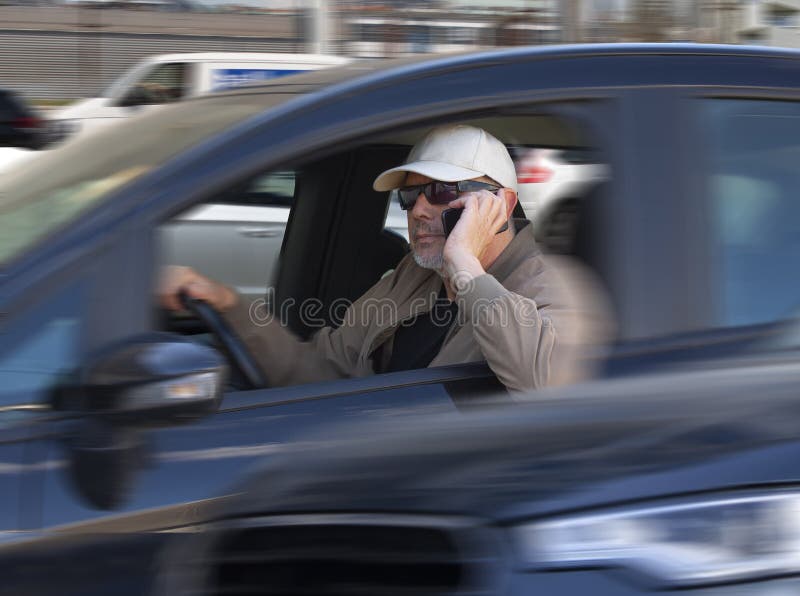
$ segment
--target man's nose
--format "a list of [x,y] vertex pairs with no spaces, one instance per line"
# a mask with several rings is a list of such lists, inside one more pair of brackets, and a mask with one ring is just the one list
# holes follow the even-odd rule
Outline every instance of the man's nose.
[[428,200],[424,193],[421,190],[412,209],[411,213],[414,218],[421,219],[432,219],[435,215],[435,210]]

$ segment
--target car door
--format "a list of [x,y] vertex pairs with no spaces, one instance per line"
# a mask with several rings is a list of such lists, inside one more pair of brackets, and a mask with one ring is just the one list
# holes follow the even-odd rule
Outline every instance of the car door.
[[0,319],[0,425],[0,532],[6,545],[23,542],[39,530],[41,518],[41,492],[38,487],[44,470],[38,466],[44,461],[41,450],[45,443],[36,441],[34,429],[48,411],[47,396],[65,370],[70,370],[80,362],[80,347],[86,336],[85,322],[88,286],[82,278],[74,277],[67,283],[22,304],[7,300],[8,294],[0,293],[2,315]]
[[800,305],[800,285],[792,271],[800,255],[800,203],[795,194],[800,175],[794,165],[794,156],[800,149],[800,97],[760,94],[753,96],[717,94],[713,97],[697,97],[694,103],[706,149],[706,198],[702,206],[707,219],[709,268],[713,273],[707,285],[714,308],[710,325],[719,328],[753,327],[794,318]]
[[[143,304],[150,301],[151,286],[140,275],[152,256],[140,239],[155,232],[128,225],[115,229],[110,245],[97,239],[96,251],[83,267],[62,277],[85,279],[86,294],[75,299],[79,314],[61,345],[70,362],[48,359],[49,375],[40,379],[40,391],[27,390],[16,401],[16,408],[27,416],[15,442],[2,447],[8,471],[9,490],[3,494],[20,509],[8,509],[9,528],[16,540],[6,543],[7,561],[15,561],[4,583],[17,593],[31,592],[39,594],[140,593],[147,591],[160,545],[170,537],[170,532],[206,519],[213,507],[232,490],[244,471],[290,450],[307,448],[324,456],[325,438],[298,440],[321,432],[326,425],[449,411],[469,406],[475,394],[498,389],[496,383],[486,386],[491,373],[482,365],[425,371],[411,371],[360,379],[350,379],[292,387],[227,393],[218,413],[185,425],[160,428],[116,427],[99,445],[83,414],[53,411],[51,397],[61,375],[88,362],[90,345],[98,345],[101,352],[149,328],[141,318]],[[30,334],[41,321],[38,311],[12,316],[12,326]],[[101,462],[86,464],[86,452],[111,454]],[[96,557],[115,563],[87,568]],[[11,363],[8,375],[23,366]],[[48,304],[60,293],[53,288]],[[110,499],[99,504],[97,496]],[[50,572],[40,574],[45,564]],[[16,532],[17,523],[25,532]]]
[[[439,370],[420,375],[412,372],[294,387],[234,392],[226,396],[220,412],[188,424],[153,428],[130,425],[115,426],[104,440],[94,433],[86,415],[52,410],[54,390],[92,357],[83,347],[97,340],[104,346],[132,336],[124,316],[116,329],[109,329],[118,312],[125,312],[130,303],[97,298],[124,283],[115,270],[128,279],[137,277],[135,251],[110,246],[105,257],[95,254],[89,267],[70,270],[37,300],[8,311],[0,360],[0,465],[0,526],[4,539],[4,586],[13,593],[60,594],[142,594],[149,589],[157,554],[172,530],[204,520],[230,491],[245,470],[290,450],[305,448],[324,455],[325,435],[298,444],[298,435],[318,432],[328,424],[453,410],[458,407],[452,395],[476,390],[470,383],[481,383],[487,373],[480,365],[473,370]],[[111,499],[99,505],[97,496]]]
[[[349,379],[301,386],[229,393],[224,400],[222,413],[202,422],[164,431],[157,430],[148,433],[154,456],[153,465],[140,473],[119,510],[130,514],[158,506],[182,507],[187,503],[224,491],[237,477],[240,466],[288,448],[297,437],[325,424],[343,423],[354,417],[396,416],[428,409],[432,411],[469,407],[475,398],[500,388],[488,367],[480,363],[438,369],[427,369],[380,375],[364,379]],[[43,527],[87,521],[104,515],[78,496],[60,472],[49,472],[43,488],[45,499]],[[337,252],[335,247],[345,247],[346,234],[329,223],[343,217],[348,224],[352,223],[344,212],[327,214],[321,210],[322,206],[339,204],[339,210],[347,209],[347,203],[337,201],[326,184],[315,201],[306,205],[309,220],[319,220],[312,242],[321,248],[318,260],[325,264]],[[605,93],[597,114],[583,108],[579,110],[586,118],[603,120],[612,126],[614,118],[613,103]],[[207,233],[197,235],[197,244],[185,251],[184,256],[201,253],[201,242],[213,249],[230,243],[224,236],[212,240]],[[130,234],[136,238],[160,236],[162,225],[149,222]],[[570,115],[581,102],[575,103],[570,95],[563,98],[564,115]],[[202,471],[217,460],[230,463],[218,472],[208,473]],[[169,233],[184,222],[183,215],[165,225]],[[220,267],[238,265],[229,255],[219,259]],[[176,263],[173,236],[166,263]],[[344,266],[351,267],[348,249],[339,256]],[[151,255],[144,252],[137,256],[146,268]],[[524,103],[520,113],[544,109]],[[60,448],[51,446],[48,458],[57,459]],[[311,244],[308,236],[298,236],[297,244]],[[317,264],[304,261],[303,266],[313,272]],[[304,225],[295,221],[296,234],[303,233]],[[550,100],[546,109],[557,113],[557,106]],[[189,214],[208,208],[204,205],[190,209]],[[343,193],[353,193],[346,183],[342,183]],[[359,169],[351,166],[347,171],[354,175]],[[217,194],[210,205],[220,205]],[[320,295],[328,289],[321,284]],[[216,155],[217,159],[224,162],[224,156]]]
[[[797,359],[797,308],[800,303],[800,290],[793,272],[800,240],[795,189],[800,182],[794,162],[800,123],[800,99],[792,73],[796,66],[786,62],[756,60],[728,73],[729,80],[712,87],[697,86],[663,89],[649,102],[640,101],[636,137],[640,146],[648,145],[651,149],[631,158],[629,165],[642,170],[634,179],[637,195],[648,200],[632,201],[626,211],[641,224],[630,229],[638,246],[635,277],[644,276],[657,253],[672,253],[666,269],[651,278],[652,300],[629,304],[627,310],[637,318],[633,340],[617,348],[609,364],[610,375],[651,368],[673,369],[683,366],[722,367],[763,366],[770,360],[780,363]],[[682,325],[661,330],[663,313],[682,317]],[[649,90],[636,90],[635,94],[649,94]]]
[[696,178],[697,198],[696,228],[704,240],[697,245],[703,274],[700,297],[708,304],[706,324],[708,338],[743,337],[766,358],[795,360],[797,345],[796,320],[800,303],[800,288],[793,270],[800,253],[800,206],[795,191],[800,180],[793,157],[800,148],[797,139],[800,132],[800,96],[795,89],[761,88],[737,89],[698,90],[686,96],[686,107],[696,128],[702,155],[698,162],[701,174]]

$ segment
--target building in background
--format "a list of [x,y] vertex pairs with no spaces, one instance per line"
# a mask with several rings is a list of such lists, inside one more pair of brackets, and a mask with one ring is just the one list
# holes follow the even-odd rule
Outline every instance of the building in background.
[[739,40],[745,43],[800,48],[800,0],[749,0],[744,3],[741,23],[737,33]]
[[197,10],[199,6],[191,0],[63,0],[60,2],[54,2],[54,4],[60,4],[99,8],[113,8],[131,10],[158,10],[176,12]]
[[180,52],[312,52],[375,58],[464,51],[494,47],[581,42],[666,42],[751,43],[800,48],[800,0],[0,0],[0,78],[4,85],[32,99],[65,99],[92,96],[134,63],[149,55]]
[[562,36],[557,5],[550,0],[534,0],[521,6],[497,8],[433,2],[396,5],[376,5],[360,3],[344,3],[338,6],[333,17],[339,23],[340,43],[344,53],[362,57],[385,57],[424,53],[443,53],[478,49],[482,48],[554,43],[561,41]]

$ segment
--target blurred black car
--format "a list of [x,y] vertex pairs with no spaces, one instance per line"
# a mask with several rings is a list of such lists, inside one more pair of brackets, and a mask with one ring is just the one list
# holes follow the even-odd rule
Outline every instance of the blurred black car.
[[39,149],[51,142],[51,135],[47,121],[43,118],[17,94],[9,90],[0,89],[0,147],[16,147],[32,149]]
[[[565,593],[630,594],[677,588],[705,596],[794,591],[798,465],[796,308],[800,300],[800,229],[797,156],[800,150],[800,53],[760,48],[668,45],[529,48],[376,66],[353,65],[165,107],[40,156],[0,185],[0,518],[3,588],[14,594],[255,593],[438,594]],[[153,287],[166,254],[165,231],[219,205],[237,207],[243,235],[269,233],[246,225],[253,185],[272,171],[296,180],[273,293],[268,298],[298,335],[309,336],[320,323],[336,324],[336,304],[359,296],[409,251],[404,240],[385,228],[390,196],[370,190],[375,174],[398,162],[429,127],[444,122],[478,123],[512,146],[589,152],[609,170],[600,183],[565,204],[571,229],[559,231],[559,249],[591,270],[604,285],[616,316],[616,336],[592,383],[528,396],[509,396],[486,366],[475,363],[272,389],[254,377],[242,388],[222,387],[228,368],[249,370],[248,354],[212,313],[195,304],[196,319],[166,319],[154,308]],[[210,329],[227,348],[226,358],[190,336]],[[205,259],[225,259],[227,247],[209,245]],[[345,442],[329,427],[349,424]],[[292,306],[314,303],[311,314]]]

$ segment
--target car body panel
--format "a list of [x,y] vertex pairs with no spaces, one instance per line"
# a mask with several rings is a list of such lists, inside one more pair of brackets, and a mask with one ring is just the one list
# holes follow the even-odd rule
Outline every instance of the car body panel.
[[[63,108],[52,114],[51,119],[74,122],[81,127],[75,131],[91,130],[97,127],[110,124],[117,119],[129,117],[135,111],[128,108],[116,106],[113,98],[105,97],[97,97],[80,100]],[[142,109],[151,109],[155,106],[141,106]]]
[[[256,463],[294,449],[298,439],[297,432],[301,429],[318,429],[334,421],[344,422],[354,417],[379,421],[387,418],[401,418],[420,411],[441,412],[454,409],[452,399],[440,384],[428,387],[388,389],[378,396],[373,392],[347,392],[327,399],[311,400],[297,399],[262,407],[220,412],[207,421],[151,433],[147,439],[149,454],[145,463],[147,469],[142,471],[135,480],[123,506],[113,513],[116,519],[160,507],[182,505],[190,509],[195,502],[224,495],[241,476],[242,472]],[[47,462],[40,462],[40,467],[47,470],[43,487],[42,527],[47,528],[101,519],[109,515],[75,498],[74,488],[67,481],[64,466],[68,459],[62,448],[50,449]],[[163,520],[163,524],[172,524],[173,520]]]
[[[314,512],[344,523],[368,512],[379,526],[381,515],[405,516],[423,527],[447,527],[448,520],[462,520],[479,535],[491,529],[499,542],[492,551],[502,560],[490,593],[550,593],[579,594],[595,581],[601,594],[657,594],[663,587],[646,573],[625,567],[588,565],[558,572],[523,561],[516,528],[522,524],[573,515],[659,504],[689,504],[705,498],[734,497],[796,489],[800,473],[800,442],[796,428],[800,404],[796,398],[797,369],[794,363],[769,360],[748,367],[727,363],[716,369],[638,377],[544,392],[526,403],[453,415],[426,416],[378,425],[340,427],[337,438],[328,432],[324,458],[301,447],[276,462],[267,462],[236,486],[236,496],[217,505],[216,523],[206,540],[179,539],[180,548],[166,550],[161,565],[176,570],[175,551],[186,557],[209,556],[207,549],[243,527],[268,528],[271,523],[315,527]],[[796,578],[697,588],[688,594],[765,594],[776,588],[796,586]],[[765,398],[751,399],[755,390]]]
[[[752,489],[758,486],[784,486],[800,480],[797,452],[800,447],[795,423],[800,405],[794,392],[798,373],[793,362],[767,358],[762,364],[720,363],[715,369],[642,375],[544,391],[514,405],[432,417],[426,416],[378,426],[344,426],[326,448],[325,460],[300,450],[280,460],[280,466],[266,465],[224,514],[284,514],[313,510],[395,510],[473,516],[504,524],[619,503],[718,490]],[[285,487],[274,482],[282,466],[305,471],[285,478]],[[295,490],[303,490],[304,500],[300,507],[295,501]],[[755,390],[762,391],[762,400],[750,398]],[[381,465],[391,456],[392,466]]]

